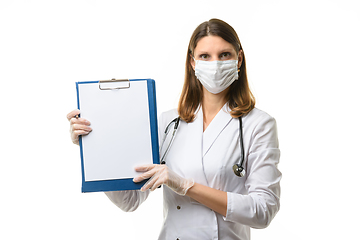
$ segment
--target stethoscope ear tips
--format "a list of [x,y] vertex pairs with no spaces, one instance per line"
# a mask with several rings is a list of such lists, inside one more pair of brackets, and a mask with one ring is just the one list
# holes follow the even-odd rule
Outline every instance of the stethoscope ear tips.
[[243,177],[245,175],[245,171],[243,167],[242,167],[238,164],[234,164],[233,167],[234,174],[240,177]]

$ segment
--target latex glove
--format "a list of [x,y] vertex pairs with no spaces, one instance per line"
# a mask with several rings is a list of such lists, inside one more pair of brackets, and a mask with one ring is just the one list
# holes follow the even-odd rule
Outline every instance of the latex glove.
[[181,177],[174,172],[165,165],[151,164],[143,165],[135,167],[136,172],[145,172],[139,176],[138,176],[133,179],[134,182],[140,182],[146,179],[149,179],[141,189],[141,191],[147,191],[145,190],[150,189],[153,191],[159,187],[160,185],[164,184],[178,194],[184,196],[187,192],[194,184],[194,179],[186,179]]
[[79,145],[79,136],[81,135],[85,135],[89,134],[92,130],[90,126],[90,122],[87,120],[83,118],[78,118],[76,117],[80,114],[80,110],[76,109],[67,114],[67,119],[69,120],[70,124],[70,129],[71,139],[73,143]]

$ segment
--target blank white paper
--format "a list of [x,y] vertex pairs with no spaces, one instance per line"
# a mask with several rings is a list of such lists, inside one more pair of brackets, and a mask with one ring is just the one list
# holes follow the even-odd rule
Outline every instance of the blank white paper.
[[149,111],[147,81],[130,81],[130,88],[119,89],[115,90],[100,90],[98,83],[79,84],[79,98],[81,117],[90,121],[92,130],[90,134],[82,137],[83,157],[85,181],[92,181],[116,179],[133,178],[139,174],[133,168],[138,165],[153,163],[152,154]]

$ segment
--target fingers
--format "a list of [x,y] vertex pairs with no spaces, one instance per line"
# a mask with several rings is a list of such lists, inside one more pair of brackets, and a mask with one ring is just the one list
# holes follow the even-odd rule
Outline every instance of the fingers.
[[70,131],[76,135],[85,135],[92,131],[91,127],[88,126],[90,126],[90,122],[87,120],[83,118],[75,118],[75,115],[77,115],[81,112],[78,110],[74,110],[67,115],[68,120],[70,121]]
[[75,117],[80,114],[80,110],[78,109],[76,109],[67,114],[67,118],[70,122],[70,118],[71,119]]
[[86,127],[90,126],[90,122],[87,120],[83,118],[71,118],[70,121],[71,126],[75,126],[75,125],[79,126],[83,126]]
[[89,134],[92,130],[92,128],[90,126],[90,122],[87,120],[83,118],[80,118],[76,117],[80,114],[80,110],[76,109],[67,114],[67,119],[69,120],[70,124],[70,130],[72,142],[76,144],[79,144],[79,136],[81,135],[85,135]]
[[139,176],[136,177],[132,180],[135,182],[140,182],[146,179],[148,179],[152,177],[156,172],[157,171],[156,166],[155,164],[151,164],[147,165],[143,165],[135,167],[135,170],[138,172],[145,172]]
[[141,189],[141,191],[145,191],[149,189],[152,191],[153,191],[159,187],[160,185],[164,184],[164,179],[160,173],[158,172],[156,172],[145,184]]
[[135,167],[135,171],[140,172],[145,172],[150,170],[156,167],[158,165],[154,164],[143,164],[145,165],[140,165]]
[[72,118],[70,121],[70,130],[72,133],[73,134],[77,136],[82,135],[86,135],[92,131],[92,129],[90,126],[90,122],[85,119],[79,118],[80,119]]
[[147,164],[149,165],[145,165],[137,166],[135,169],[136,171],[141,172],[145,171],[144,173],[139,176],[136,177],[132,180],[135,182],[140,182],[146,179],[149,179],[141,189],[141,191],[147,191],[145,190],[150,189],[153,191],[159,187],[161,185],[166,183],[168,178],[167,169],[168,168],[164,165],[152,164]]

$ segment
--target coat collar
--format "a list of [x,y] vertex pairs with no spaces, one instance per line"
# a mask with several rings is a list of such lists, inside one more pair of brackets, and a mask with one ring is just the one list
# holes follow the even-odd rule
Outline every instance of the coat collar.
[[[230,122],[232,119],[230,112],[231,111],[227,104],[225,104],[222,108],[217,114],[208,126],[203,134],[203,141],[202,156],[204,157],[207,153],[219,135],[225,128]],[[195,121],[199,121],[196,125],[201,128],[202,131],[203,127],[203,114],[202,107],[200,107]]]

